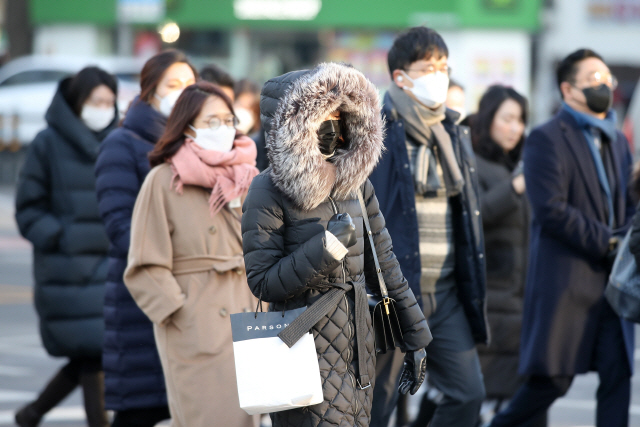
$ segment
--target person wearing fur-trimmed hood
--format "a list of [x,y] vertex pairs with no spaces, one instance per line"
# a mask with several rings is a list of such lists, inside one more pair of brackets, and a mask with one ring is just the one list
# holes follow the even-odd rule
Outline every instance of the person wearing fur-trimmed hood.
[[365,241],[363,215],[357,193],[362,190],[376,250],[390,297],[396,300],[407,360],[404,391],[416,392],[424,377],[426,355],[424,350],[431,340],[430,332],[421,310],[399,267],[373,187],[367,178],[377,163],[382,151],[383,129],[377,89],[357,70],[344,64],[324,63],[295,80],[278,104],[266,143],[270,166],[253,180],[243,207],[242,229],[244,254],[249,286],[254,295],[271,304],[269,310],[288,310],[311,305],[336,286],[349,290],[311,330],[315,340],[323,386],[324,401],[320,404],[271,414],[274,426],[368,426],[371,419],[372,388],[374,384],[375,358],[373,330],[366,304],[362,311],[362,297],[366,298],[365,283],[374,294],[380,292],[371,247]]

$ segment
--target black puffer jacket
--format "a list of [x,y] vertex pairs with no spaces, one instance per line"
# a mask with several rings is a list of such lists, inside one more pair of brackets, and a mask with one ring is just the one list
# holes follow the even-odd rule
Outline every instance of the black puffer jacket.
[[33,269],[35,278],[34,299],[40,322],[40,332],[45,349],[53,356],[100,358],[102,351],[104,323],[103,318],[104,287],[107,275],[108,240],[98,211],[93,170],[101,140],[116,126],[117,118],[104,131],[93,133],[72,110],[63,95],[69,79],[62,82],[46,114],[48,127],[37,135],[31,145],[17,185],[16,204],[16,220],[21,234],[34,245]]
[[[421,310],[400,270],[373,188],[367,178],[380,156],[382,145],[382,127],[377,90],[361,73],[352,68],[336,64],[323,64],[296,80],[279,104],[267,143],[271,167],[254,179],[244,204],[242,221],[243,243],[249,285],[255,295],[270,303],[270,310],[292,309],[312,304],[333,287],[332,283],[366,283],[375,294],[379,291],[371,249],[364,239],[362,214],[356,194],[360,188],[363,192],[377,252],[390,295],[397,301],[406,350],[415,350],[425,347],[432,338]],[[368,310],[355,313],[356,292],[352,289],[313,329],[323,382],[324,402],[314,406],[271,414],[275,426],[369,426],[373,388],[360,389],[357,379],[364,373],[359,370],[355,322],[358,315],[366,320],[364,339],[366,351],[366,374],[373,378],[375,370],[374,342]],[[324,160],[317,146],[317,129],[326,116],[336,109],[340,109],[347,133],[348,149],[338,151],[333,164]],[[328,220],[337,212],[350,214],[356,227],[358,240],[343,260],[335,258],[327,247],[326,228]]]
[[504,159],[489,160],[479,153],[476,157],[480,192],[480,202],[484,229],[487,276],[487,289],[488,319],[492,334],[492,340],[489,346],[482,345],[478,347],[484,378],[486,393],[489,398],[512,398],[521,382],[517,372],[519,359],[519,350],[525,282],[528,258],[529,208],[526,195],[518,195],[514,190],[512,184],[512,166]]

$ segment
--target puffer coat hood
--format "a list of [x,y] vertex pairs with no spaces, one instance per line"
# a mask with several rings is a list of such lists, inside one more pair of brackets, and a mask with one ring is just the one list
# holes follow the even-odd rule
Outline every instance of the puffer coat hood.
[[[294,81],[279,103],[266,143],[267,151],[271,166],[271,176],[276,187],[291,199],[298,208],[307,211],[315,208],[330,196],[340,200],[344,199],[362,186],[375,167],[381,155],[384,139],[379,96],[376,87],[358,71],[350,66],[334,63],[323,63]],[[340,110],[342,120],[345,126],[347,147],[337,150],[332,164],[324,160],[318,146],[318,128],[328,115],[336,110]]]
[[260,98],[260,116],[261,124],[265,134],[270,132],[279,103],[294,82],[302,76],[308,73],[311,70],[296,70],[273,78],[267,81],[262,88]]
[[[322,64],[293,82],[277,108],[267,145],[272,165],[253,180],[243,207],[242,226],[243,248],[248,284],[254,295],[270,303],[269,309],[275,311],[309,307],[337,288],[345,290],[344,296],[311,330],[315,341],[323,387],[324,401],[317,405],[272,414],[273,425],[277,427],[364,427],[370,424],[373,392],[375,369],[375,355],[371,319],[367,308],[365,285],[374,294],[380,293],[372,249],[368,242],[357,192],[362,191],[376,252],[390,297],[396,300],[406,350],[416,350],[425,347],[432,338],[421,310],[399,267],[373,187],[367,178],[381,154],[382,129],[376,89],[362,74],[350,67],[337,64]],[[326,116],[338,109],[345,121],[347,149],[337,151],[332,164],[323,158],[318,147],[317,129]],[[338,250],[326,230],[329,219],[336,213],[349,213],[356,229],[357,243],[347,249]]]

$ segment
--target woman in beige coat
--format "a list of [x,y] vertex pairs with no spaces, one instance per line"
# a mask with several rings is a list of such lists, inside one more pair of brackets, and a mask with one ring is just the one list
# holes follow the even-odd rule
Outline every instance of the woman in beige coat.
[[204,81],[185,88],[169,117],[165,132],[150,155],[152,169],[141,188],[133,213],[131,240],[125,283],[137,303],[154,324],[156,340],[165,376],[173,427],[209,427],[215,425],[230,427],[251,427],[259,425],[259,418],[249,416],[239,407],[229,314],[252,310],[257,302],[248,288],[244,265],[240,229],[241,203],[253,178],[258,172],[255,166],[256,150],[254,142],[235,131],[236,120],[230,100],[215,86]]

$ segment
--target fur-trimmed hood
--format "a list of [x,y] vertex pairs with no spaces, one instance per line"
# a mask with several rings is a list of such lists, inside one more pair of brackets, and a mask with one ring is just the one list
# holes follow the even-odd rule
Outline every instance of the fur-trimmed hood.
[[[330,196],[342,201],[351,195],[367,180],[383,152],[384,128],[381,114],[378,90],[362,73],[350,66],[334,63],[323,63],[295,81],[279,103],[266,143],[267,152],[271,165],[271,175],[275,186],[294,202],[298,208],[307,211],[315,208]],[[346,134],[347,148],[338,149],[331,163],[324,159],[319,149],[317,131],[324,119],[335,110],[340,111]]]

